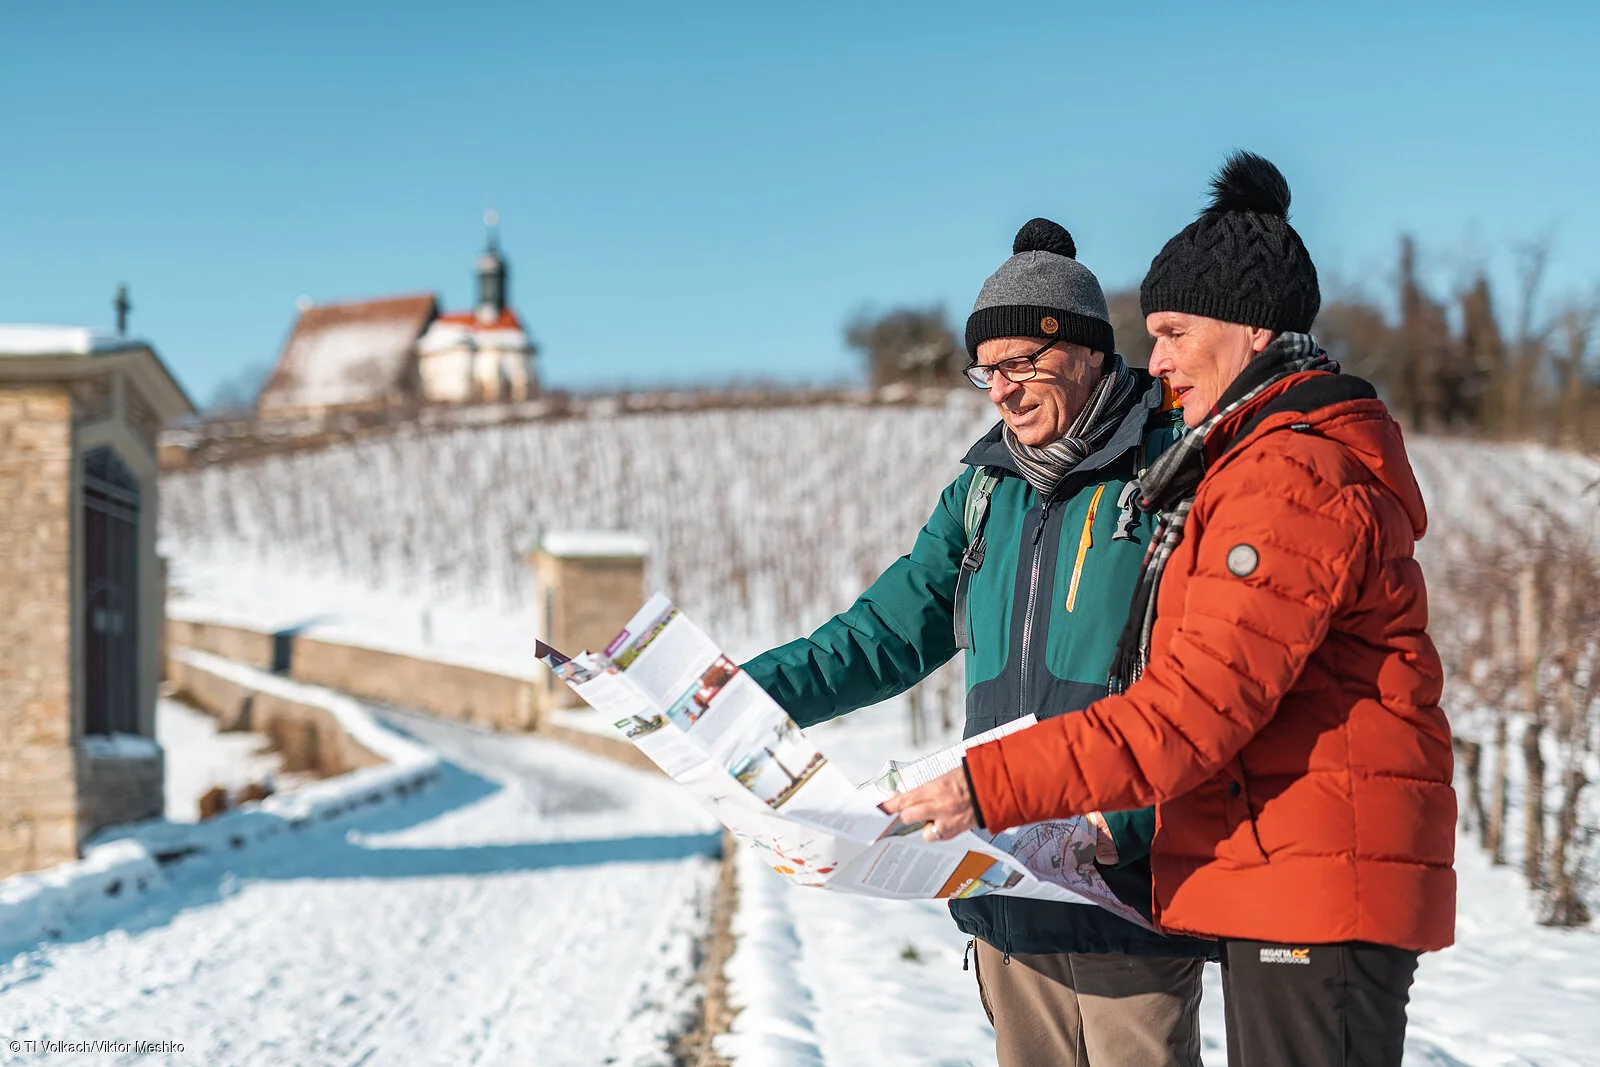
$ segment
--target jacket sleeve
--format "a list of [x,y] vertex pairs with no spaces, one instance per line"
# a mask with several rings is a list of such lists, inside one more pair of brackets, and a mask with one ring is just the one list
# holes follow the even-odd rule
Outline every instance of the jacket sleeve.
[[[1280,702],[1329,631],[1331,619],[1358,591],[1364,554],[1373,542],[1369,510],[1352,489],[1332,486],[1287,457],[1245,457],[1217,472],[1215,483],[1201,488],[1213,503],[1190,529],[1199,540],[1183,603],[1175,623],[1158,624],[1166,633],[1143,676],[1123,694],[1102,699],[1079,714],[1060,716],[969,752],[966,757],[989,829],[1089,812],[1134,809],[1178,797],[1216,775],[1273,716]],[[1249,546],[1258,556],[1254,568],[1242,576],[1231,573],[1226,560],[1237,546]]]
[[967,488],[974,474],[970,469],[946,488],[909,554],[895,561],[846,611],[832,618],[807,638],[796,640],[756,657],[742,667],[800,726],[809,726],[883,700],[910,688],[954,655],[953,601],[960,560],[966,546],[963,515]]
[[1148,856],[1155,833],[1155,817],[1153,808],[1147,807],[1131,811],[1104,812],[1103,816],[1110,831],[1117,851],[1117,869],[1124,868]]

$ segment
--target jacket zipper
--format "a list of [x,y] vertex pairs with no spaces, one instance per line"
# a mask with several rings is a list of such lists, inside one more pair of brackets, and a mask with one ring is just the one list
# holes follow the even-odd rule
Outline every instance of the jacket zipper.
[[1048,497],[1043,503],[1041,513],[1032,538],[1033,552],[1027,605],[1025,610],[1020,669],[1021,681],[1019,688],[1020,699],[1019,708],[1019,717],[1028,714],[1029,663],[1031,640],[1042,560],[1042,537],[1054,500]]
[[1091,499],[1080,537],[1065,607],[1067,612],[1073,613],[1087,552],[1093,544],[1093,524],[1096,517],[1098,505],[1106,487],[1103,482],[1096,490]]

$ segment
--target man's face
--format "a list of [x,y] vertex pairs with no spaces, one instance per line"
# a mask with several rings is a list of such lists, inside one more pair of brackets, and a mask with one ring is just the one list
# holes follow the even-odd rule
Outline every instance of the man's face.
[[[1036,358],[1034,377],[1016,383],[995,372],[987,392],[1004,421],[1021,443],[1039,448],[1062,438],[1082,409],[1101,374],[1105,356],[1080,345],[1061,342]],[[1040,339],[1016,337],[987,340],[977,346],[977,366],[992,366],[1011,358],[1029,356],[1040,348]]]
[[1193,428],[1206,419],[1224,392],[1255,355],[1264,349],[1274,336],[1272,331],[1179,312],[1156,312],[1146,317],[1146,328],[1155,341],[1149,364],[1149,373],[1166,379],[1180,401],[1186,426]]

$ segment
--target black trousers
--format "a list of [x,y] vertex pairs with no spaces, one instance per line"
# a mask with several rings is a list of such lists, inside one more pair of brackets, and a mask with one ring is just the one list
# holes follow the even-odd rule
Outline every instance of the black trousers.
[[1361,942],[1300,945],[1226,939],[1220,944],[1229,1067],[1401,1067],[1407,1006],[1419,952]]

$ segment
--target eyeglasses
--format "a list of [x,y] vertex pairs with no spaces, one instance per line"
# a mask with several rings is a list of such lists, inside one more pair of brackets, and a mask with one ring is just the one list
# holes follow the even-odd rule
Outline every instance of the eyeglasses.
[[964,375],[975,387],[986,390],[990,388],[996,371],[1010,382],[1018,383],[1032,379],[1037,373],[1036,360],[1057,344],[1058,340],[1051,340],[1029,355],[1013,357],[988,365],[972,364],[965,369]]

